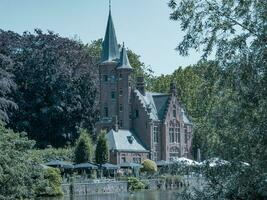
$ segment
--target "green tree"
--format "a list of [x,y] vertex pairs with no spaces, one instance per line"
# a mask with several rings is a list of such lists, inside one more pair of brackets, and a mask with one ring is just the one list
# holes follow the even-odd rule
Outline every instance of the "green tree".
[[30,150],[34,146],[35,142],[28,140],[25,133],[15,133],[10,129],[4,127],[3,123],[0,123],[0,186],[0,199],[6,200],[17,199],[29,199],[33,198],[37,195],[36,190],[39,186],[44,180],[42,170],[37,161],[31,157]]
[[[16,89],[16,85],[14,81],[14,77],[12,73],[10,72],[13,66],[13,61],[7,56],[1,53],[0,49],[0,120],[7,122],[9,122],[9,117],[10,111],[14,110],[12,109],[17,109],[17,105],[10,96],[10,93],[15,91],[14,90]],[[1,49],[1,45],[0,48]]]
[[75,156],[75,161],[76,163],[80,163],[91,162],[93,157],[93,145],[92,140],[89,134],[85,129],[81,129],[80,131],[81,133],[76,145],[75,148],[74,152]]
[[182,1],[172,0],[168,3],[172,10],[171,17],[172,20],[178,20],[181,28],[186,33],[183,39],[179,44],[177,49],[181,55],[187,55],[190,49],[202,50],[204,60],[213,52],[215,53],[215,59],[221,71],[214,87],[212,101],[207,104],[209,108],[208,112],[202,114],[206,117],[202,127],[211,133],[208,136],[209,141],[207,142],[210,148],[209,154],[219,156],[230,161],[236,165],[241,161],[249,162],[250,166],[246,171],[243,168],[232,170],[228,173],[214,175],[210,176],[210,170],[206,173],[208,180],[213,187],[206,187],[201,196],[197,192],[195,197],[199,199],[210,198],[216,199],[220,198],[235,199],[263,199],[267,196],[265,192],[267,189],[265,184],[267,169],[267,147],[266,143],[267,137],[266,129],[267,97],[266,89],[267,83],[266,71],[267,67],[266,46],[266,29],[267,19],[266,15],[267,5],[266,1],[258,1],[254,0],[242,1],[233,0],[229,1],[197,0]]
[[108,158],[109,154],[107,140],[106,141],[105,132],[104,134],[103,132],[99,135],[96,147],[95,155],[95,159],[96,163],[101,165],[104,164],[108,162]]
[[97,64],[93,56],[89,54],[86,48],[82,43],[66,38],[61,37],[53,32],[44,33],[40,30],[35,30],[34,34],[26,32],[22,35],[17,34],[10,31],[5,32],[0,30],[0,41],[0,52],[12,59],[13,65],[9,71],[14,74],[14,80],[17,85],[17,91],[11,94],[19,109],[12,114],[9,126],[18,131],[26,131],[31,139],[36,139],[38,147],[45,147],[48,145],[59,147],[75,141],[79,135],[79,127],[84,127],[91,131],[94,129],[94,125],[97,120],[98,112],[98,75]]

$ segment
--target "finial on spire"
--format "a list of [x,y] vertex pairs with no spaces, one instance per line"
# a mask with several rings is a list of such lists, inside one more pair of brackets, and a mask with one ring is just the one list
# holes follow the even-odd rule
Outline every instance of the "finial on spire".
[[109,0],[109,11],[111,11],[111,0]]
[[123,43],[123,49],[125,46],[124,41]]

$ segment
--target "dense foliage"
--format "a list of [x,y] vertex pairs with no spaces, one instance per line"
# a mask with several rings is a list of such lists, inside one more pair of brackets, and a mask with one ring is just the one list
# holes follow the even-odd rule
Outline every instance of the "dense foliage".
[[[12,61],[8,56],[4,55],[4,51],[2,53],[0,48],[0,120],[2,121],[9,122],[9,115],[11,110],[17,109],[17,104],[14,103],[9,94],[15,90],[16,89],[16,85],[13,79],[14,78],[10,71],[11,70],[13,66],[13,62]],[[0,41],[0,47],[1,45],[1,39]]]
[[147,159],[145,160],[144,160],[142,164],[144,166],[140,169],[144,172],[153,173],[157,172],[157,166],[155,162],[151,160]]
[[74,150],[75,160],[74,158],[75,163],[81,163],[92,162],[93,156],[93,143],[91,138],[89,134],[85,129],[81,129],[81,133]]
[[[208,155],[216,155],[233,163],[237,163],[241,161],[247,162],[250,166],[249,170],[236,169],[236,173],[219,173],[215,176],[208,176],[208,170],[206,174],[209,182],[204,193],[196,193],[195,197],[198,199],[221,199],[225,198],[230,199],[264,199],[264,189],[266,192],[267,140],[266,124],[267,104],[267,95],[266,91],[267,82],[266,29],[267,19],[266,15],[267,5],[266,1],[260,0],[237,1],[190,0],[186,1],[172,0],[168,3],[172,10],[171,19],[179,21],[180,27],[185,33],[184,37],[177,48],[181,55],[187,55],[189,50],[193,48],[203,52],[203,61],[213,52],[215,53],[215,60],[220,72],[215,83],[208,94],[211,96],[207,110],[203,110],[203,122],[198,124],[196,128],[200,135],[208,133],[206,142],[210,147]],[[223,185],[221,180],[227,180]],[[203,93],[203,100],[207,94]]]
[[50,168],[50,167],[44,170],[44,177],[48,182],[47,186],[42,188],[39,188],[44,190],[43,192],[38,194],[40,196],[59,196],[63,195],[62,189],[61,188],[62,178],[60,172],[60,170],[56,168]]
[[35,160],[31,157],[30,153],[30,149],[34,146],[34,142],[27,139],[26,135],[22,133],[14,133],[11,129],[6,129],[2,123],[0,123],[0,173],[0,199],[4,200],[19,199],[27,199],[32,198],[36,196],[36,190],[43,181],[42,169]]
[[84,45],[76,41],[60,37],[52,32],[44,33],[37,29],[34,34],[25,32],[22,36],[9,31],[7,32],[0,30],[0,49],[8,58],[12,60],[13,66],[9,70],[14,76],[14,80],[18,87],[16,92],[11,94],[19,108],[12,116],[9,125],[16,130],[21,131],[26,131],[31,139],[35,139],[39,147],[45,147],[50,144],[54,146],[63,146],[67,143],[73,143],[78,136],[79,127],[84,127],[93,130],[97,114],[97,72],[96,61],[90,54]]
[[105,135],[105,133],[101,133],[99,136],[96,147],[95,155],[95,159],[96,163],[102,165],[100,164],[104,164],[108,162],[108,158],[109,154],[107,141]]
[[41,149],[32,149],[30,152],[32,158],[38,159],[40,163],[44,163],[48,162],[52,160],[56,160],[69,161],[69,162],[74,160],[74,151],[72,147],[62,148],[55,148],[49,147],[51,148]]

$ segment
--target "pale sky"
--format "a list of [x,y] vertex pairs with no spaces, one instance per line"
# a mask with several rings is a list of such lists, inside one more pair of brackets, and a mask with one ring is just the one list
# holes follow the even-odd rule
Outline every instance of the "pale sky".
[[[171,11],[167,5],[168,0],[112,0],[112,15],[117,37],[119,43],[125,42],[125,45],[136,53],[141,55],[141,59],[146,65],[150,65],[156,75],[172,73],[179,65],[184,67],[190,64],[195,64],[200,58],[199,54],[193,53],[187,57],[182,57],[174,50],[178,43],[182,38],[183,34],[179,29],[178,23],[169,20],[169,15]],[[33,32],[34,28],[39,28],[43,30],[51,30],[62,36],[71,38],[77,36],[85,43],[104,37],[108,14],[108,0],[13,0],[0,0],[0,29],[13,31],[21,34],[25,31]]]

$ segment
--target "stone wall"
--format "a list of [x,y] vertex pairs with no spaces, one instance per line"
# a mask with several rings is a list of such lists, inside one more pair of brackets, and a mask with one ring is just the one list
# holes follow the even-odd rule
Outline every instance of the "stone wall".
[[62,184],[62,190],[64,194],[64,196],[68,196],[72,195],[77,196],[90,194],[105,193],[112,193],[127,192],[127,182],[123,181],[116,181],[112,182],[108,182],[90,183],[80,183],[66,184]]

